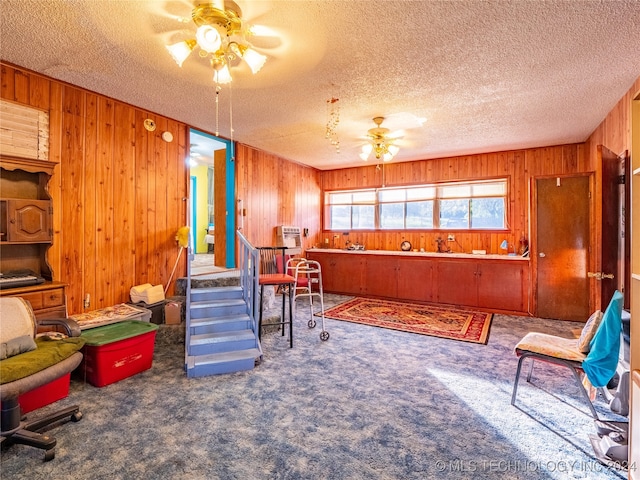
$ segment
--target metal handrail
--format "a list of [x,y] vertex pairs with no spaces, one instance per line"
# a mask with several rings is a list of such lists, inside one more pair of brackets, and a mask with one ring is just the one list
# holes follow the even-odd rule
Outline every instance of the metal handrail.
[[237,234],[239,241],[239,250],[238,254],[240,277],[240,282],[243,292],[243,298],[247,306],[247,312],[250,318],[253,330],[257,337],[257,329],[258,329],[256,312],[258,312],[259,304],[258,284],[259,270],[259,253],[257,249],[251,245],[247,239],[238,230]]

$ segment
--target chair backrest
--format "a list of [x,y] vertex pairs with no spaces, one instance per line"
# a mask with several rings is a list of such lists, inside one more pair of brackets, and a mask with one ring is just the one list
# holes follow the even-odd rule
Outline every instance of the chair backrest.
[[35,337],[36,329],[36,322],[34,314],[30,304],[25,300],[19,297],[0,297],[0,343],[6,343],[9,341],[22,336],[28,336]]
[[256,247],[260,255],[260,274],[269,274],[284,273],[285,267],[285,253],[286,249],[283,247]]
[[592,385],[597,388],[606,386],[615,373],[618,364],[620,351],[622,327],[622,323],[621,316],[622,312],[623,296],[620,292],[616,290],[607,308],[604,313],[600,324],[593,338],[590,343],[590,352],[582,363],[582,367]]

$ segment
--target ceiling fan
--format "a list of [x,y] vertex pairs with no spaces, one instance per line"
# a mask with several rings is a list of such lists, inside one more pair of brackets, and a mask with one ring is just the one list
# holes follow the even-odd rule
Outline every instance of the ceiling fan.
[[277,55],[282,44],[282,40],[276,32],[270,28],[249,23],[237,3],[231,0],[214,0],[201,2],[195,1],[190,18],[174,16],[179,23],[173,31],[167,32],[168,36],[166,47],[170,55],[180,67],[192,52],[197,52],[197,56],[207,61],[213,71],[213,80],[218,84],[225,84],[232,81],[231,69],[243,66],[254,74],[258,73],[267,61],[268,56]]
[[367,135],[369,142],[363,146],[359,156],[363,160],[368,160],[372,155],[376,160],[391,161],[399,151],[399,146],[394,143],[404,136],[404,131],[400,130],[392,132],[387,128],[381,126],[385,118],[381,116],[372,118],[377,127],[369,129]]

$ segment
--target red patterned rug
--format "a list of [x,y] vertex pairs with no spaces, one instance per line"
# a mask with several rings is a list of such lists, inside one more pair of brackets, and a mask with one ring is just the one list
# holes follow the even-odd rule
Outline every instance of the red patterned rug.
[[408,332],[482,344],[486,343],[493,314],[460,307],[428,304],[427,305],[357,297],[325,311],[325,317],[329,318]]

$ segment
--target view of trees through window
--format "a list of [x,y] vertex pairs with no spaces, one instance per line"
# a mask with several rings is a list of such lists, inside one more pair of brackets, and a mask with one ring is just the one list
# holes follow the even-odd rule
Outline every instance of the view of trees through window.
[[436,229],[461,230],[506,229],[507,182],[506,178],[488,181],[466,182],[334,192],[326,192],[325,199],[326,212],[325,227],[331,230],[383,230]]

